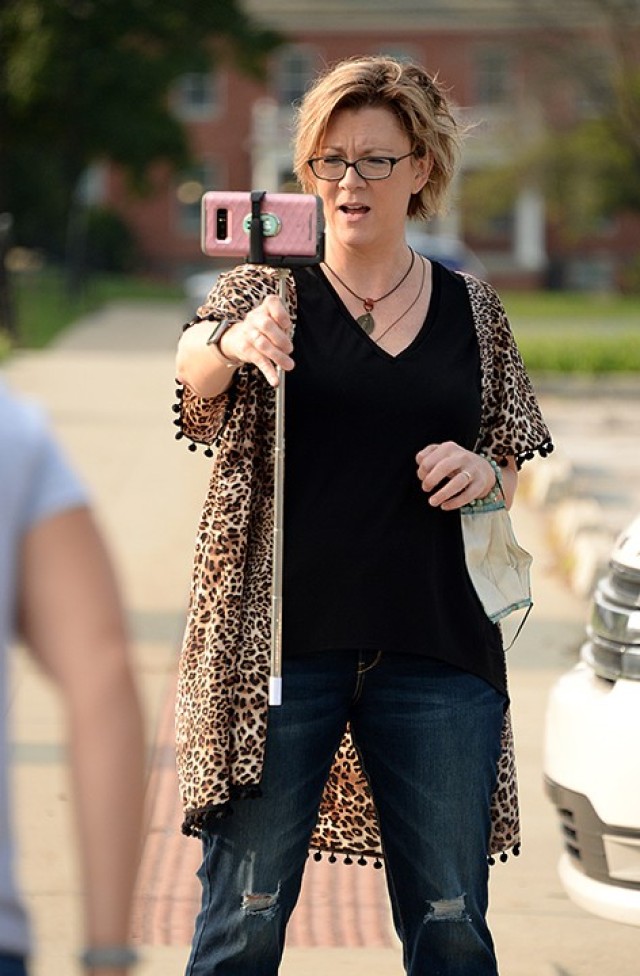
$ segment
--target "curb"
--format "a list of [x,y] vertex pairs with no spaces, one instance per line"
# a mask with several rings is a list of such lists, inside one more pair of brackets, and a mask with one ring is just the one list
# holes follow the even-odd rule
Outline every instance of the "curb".
[[537,509],[548,509],[548,535],[557,565],[573,593],[584,600],[589,598],[597,582],[607,571],[611,550],[617,537],[617,531],[606,526],[606,518],[602,506],[593,498],[578,496],[572,493],[576,480],[576,472],[570,460],[560,452],[555,452],[541,464],[534,463],[525,467],[520,474],[522,494],[528,504]]

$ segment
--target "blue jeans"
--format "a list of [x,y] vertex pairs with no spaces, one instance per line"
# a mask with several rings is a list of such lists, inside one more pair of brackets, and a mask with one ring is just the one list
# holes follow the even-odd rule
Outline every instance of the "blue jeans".
[[27,976],[26,964],[23,958],[11,955],[7,955],[0,953],[0,976]]
[[283,705],[270,711],[261,798],[236,801],[233,814],[203,833],[203,862],[198,873],[204,891],[186,976],[276,976],[283,951],[286,926],[298,898],[310,839],[325,782],[348,721],[376,802],[384,849],[386,875],[395,926],[403,945],[405,970],[409,976],[496,976],[497,968],[492,939],[485,919],[488,902],[487,848],[490,829],[490,801],[495,782],[505,698],[483,680],[442,663],[418,656],[380,655],[372,651],[336,652],[284,660]]

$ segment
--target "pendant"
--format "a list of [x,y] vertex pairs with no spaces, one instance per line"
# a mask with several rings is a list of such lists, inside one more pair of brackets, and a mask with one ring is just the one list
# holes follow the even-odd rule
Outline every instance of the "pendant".
[[359,325],[367,335],[371,335],[373,333],[375,326],[375,322],[369,310],[363,314],[357,317],[356,321],[357,321]]

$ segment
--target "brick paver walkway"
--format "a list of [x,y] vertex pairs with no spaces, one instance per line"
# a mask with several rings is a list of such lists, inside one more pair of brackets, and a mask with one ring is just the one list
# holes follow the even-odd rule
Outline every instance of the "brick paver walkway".
[[[181,812],[175,768],[173,742],[173,714],[174,692],[173,686],[166,698],[159,724],[148,791],[149,825],[140,871],[134,917],[134,941],[147,945],[185,945],[190,943],[194,920],[199,908],[200,886],[195,874],[200,863],[200,843],[182,836],[180,829]],[[319,862],[309,859],[300,899],[288,928],[287,945],[294,948],[321,946],[382,948],[394,945],[383,871],[357,865],[331,864],[325,859]]]

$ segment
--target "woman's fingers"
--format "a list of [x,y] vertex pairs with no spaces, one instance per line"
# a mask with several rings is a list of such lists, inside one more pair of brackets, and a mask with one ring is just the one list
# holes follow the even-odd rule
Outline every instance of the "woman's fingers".
[[487,494],[495,482],[495,475],[488,461],[480,455],[462,448],[454,442],[429,445],[416,455],[417,472],[423,491],[429,494],[429,503],[434,507],[440,507],[444,510],[453,510]]
[[255,364],[261,371],[272,386],[278,385],[278,369],[291,370],[294,366],[294,362],[290,354],[294,348],[290,337],[291,329],[291,320],[280,300],[274,296],[270,296],[259,306],[250,312],[244,320],[235,324],[223,335],[220,350],[228,358]]

